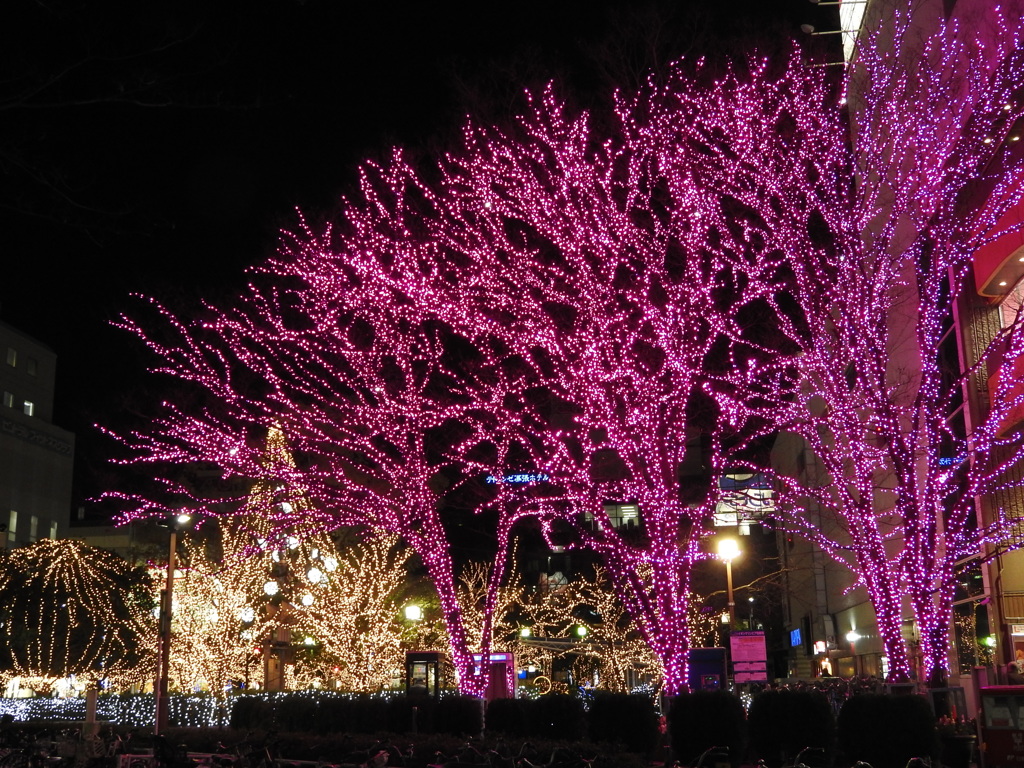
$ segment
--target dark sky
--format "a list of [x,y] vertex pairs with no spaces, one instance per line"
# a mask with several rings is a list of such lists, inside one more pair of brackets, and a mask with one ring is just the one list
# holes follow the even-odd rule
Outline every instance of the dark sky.
[[504,120],[522,85],[538,84],[553,76],[579,105],[603,104],[613,81],[633,81],[642,70],[685,53],[726,50],[763,33],[796,35],[803,21],[829,29],[830,11],[801,0],[634,0],[483,0],[479,2],[354,2],[350,0],[148,0],[129,12],[114,3],[4,0],[0,13],[0,318],[51,346],[58,353],[57,423],[77,434],[76,502],[116,481],[105,461],[110,447],[89,425],[116,424],[123,413],[161,395],[158,381],[142,375],[147,359],[133,338],[110,327],[109,321],[133,306],[128,294],[139,292],[177,303],[229,295],[243,284],[245,267],[258,262],[274,247],[276,230],[294,223],[293,208],[324,213],[353,181],[358,163],[399,143],[426,157],[451,141],[467,112]]

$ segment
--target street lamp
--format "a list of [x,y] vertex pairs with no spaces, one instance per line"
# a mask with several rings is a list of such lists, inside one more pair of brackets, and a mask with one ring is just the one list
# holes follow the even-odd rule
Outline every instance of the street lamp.
[[730,630],[734,627],[736,622],[731,562],[741,554],[737,540],[729,538],[724,538],[719,540],[718,545],[718,555],[725,562],[727,578],[727,591],[729,623]]
[[158,675],[154,687],[155,716],[154,721],[154,735],[159,735],[168,723],[168,691],[169,663],[171,647],[171,625],[173,609],[173,590],[176,567],[177,534],[179,530],[191,521],[191,515],[179,514],[170,518],[167,523],[170,530],[167,573],[165,587],[161,595],[160,626],[160,639],[157,671]]
[[404,616],[407,621],[416,622],[423,619],[423,612],[422,607],[416,604],[409,604],[404,609]]

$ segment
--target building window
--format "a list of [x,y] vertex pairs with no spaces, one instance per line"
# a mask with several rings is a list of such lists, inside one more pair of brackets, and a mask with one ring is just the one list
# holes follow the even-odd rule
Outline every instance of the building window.
[[17,530],[18,514],[16,510],[11,510],[9,514],[9,520],[8,531],[12,539],[16,534]]
[[23,404],[23,410],[25,414],[29,416],[34,416],[34,403],[26,399]]
[[[751,525],[759,523],[774,510],[774,491],[771,483],[761,474],[727,472],[718,481],[719,494],[713,518],[714,526],[738,526],[740,535],[749,535]],[[800,453],[797,460],[806,462],[808,457]]]
[[[633,528],[639,525],[639,512],[637,504],[608,504],[604,505],[604,511],[608,516],[612,527],[616,529],[625,528]],[[586,521],[590,523],[594,523],[594,516],[588,510],[585,514]]]
[[7,365],[14,367],[17,362],[17,350],[8,346],[7,350],[6,359]]
[[38,364],[36,359],[31,357],[27,357],[25,363],[26,361],[26,371],[28,375],[33,376],[37,376],[38,372]]
[[31,515],[30,518],[30,524],[29,535],[30,541],[36,541],[38,537],[39,518],[35,515]]
[[55,540],[57,539],[58,535],[58,526],[56,522],[51,521],[49,527],[49,538]]
[[4,391],[3,396],[3,403],[4,407],[13,408],[14,406],[14,395],[10,392]]

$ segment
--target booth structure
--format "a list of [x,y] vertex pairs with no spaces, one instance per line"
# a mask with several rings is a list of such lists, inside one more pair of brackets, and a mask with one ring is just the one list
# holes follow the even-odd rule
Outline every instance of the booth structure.
[[[488,657],[489,670],[488,685],[484,697],[486,701],[515,697],[517,676],[514,657],[514,653],[491,653]],[[482,670],[483,656],[479,654],[473,654],[474,669],[478,675]]]
[[1024,686],[993,686],[980,688],[982,717],[981,727],[982,753],[985,768],[996,766],[1024,766]]
[[405,677],[406,694],[417,695],[426,695],[437,697],[439,691],[440,673],[441,664],[444,660],[444,654],[440,652],[428,651],[406,652]]
[[687,682],[690,691],[705,690],[722,690],[726,687],[728,676],[726,648],[718,647],[710,648],[691,648],[688,653],[688,677]]

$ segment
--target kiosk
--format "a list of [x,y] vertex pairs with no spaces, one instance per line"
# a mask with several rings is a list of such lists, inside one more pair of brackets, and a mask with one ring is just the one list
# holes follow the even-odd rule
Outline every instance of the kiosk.
[[980,688],[982,717],[981,726],[982,754],[985,768],[996,766],[1024,766],[1024,686],[993,686]]
[[[488,685],[484,697],[486,701],[507,698],[515,698],[517,678],[513,653],[491,653],[488,657],[489,670]],[[473,658],[475,671],[480,674],[483,655],[474,653]]]
[[440,671],[441,664],[444,659],[444,654],[440,652],[428,651],[406,652],[405,677],[405,685],[406,693],[410,695],[421,695],[437,697],[439,689]]

